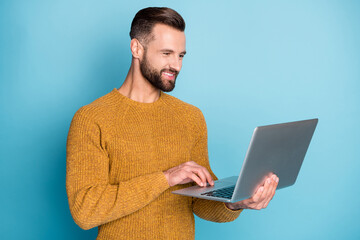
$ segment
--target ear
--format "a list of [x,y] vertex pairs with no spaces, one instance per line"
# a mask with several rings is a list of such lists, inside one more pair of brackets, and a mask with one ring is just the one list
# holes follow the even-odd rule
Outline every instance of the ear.
[[144,50],[144,48],[138,39],[134,38],[131,41],[130,46],[132,54],[133,57],[141,60],[143,56]]

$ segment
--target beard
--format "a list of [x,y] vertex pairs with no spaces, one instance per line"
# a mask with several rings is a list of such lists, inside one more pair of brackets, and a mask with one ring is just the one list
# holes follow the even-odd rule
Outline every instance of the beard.
[[[146,52],[146,50],[144,54],[144,58],[140,63],[140,70],[142,74],[155,88],[159,89],[164,92],[169,92],[173,90],[175,86],[176,79],[179,72],[173,69],[163,69],[159,72],[154,68],[151,66],[147,59]],[[165,71],[171,72],[175,74],[174,80],[172,81],[168,81],[161,79],[162,73]]]

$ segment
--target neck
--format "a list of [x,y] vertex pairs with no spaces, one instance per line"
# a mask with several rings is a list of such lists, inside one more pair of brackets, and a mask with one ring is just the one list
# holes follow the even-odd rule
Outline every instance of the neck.
[[160,94],[160,90],[156,88],[149,83],[147,79],[145,79],[141,73],[139,61],[137,59],[133,59],[128,73],[123,84],[118,90],[121,94],[135,101],[145,103],[150,103],[154,102],[159,98]]

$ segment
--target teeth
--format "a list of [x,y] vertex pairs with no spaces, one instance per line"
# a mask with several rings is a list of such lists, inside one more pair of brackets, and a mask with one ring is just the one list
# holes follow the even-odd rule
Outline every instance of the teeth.
[[169,76],[173,76],[175,75],[170,73],[164,72],[165,75]]

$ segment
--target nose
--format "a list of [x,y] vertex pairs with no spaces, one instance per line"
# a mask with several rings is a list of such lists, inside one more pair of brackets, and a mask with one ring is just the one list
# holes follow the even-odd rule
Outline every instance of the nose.
[[176,56],[175,55],[172,59],[172,61],[170,63],[170,68],[171,68],[177,71],[178,72],[180,72],[182,65],[182,59]]

